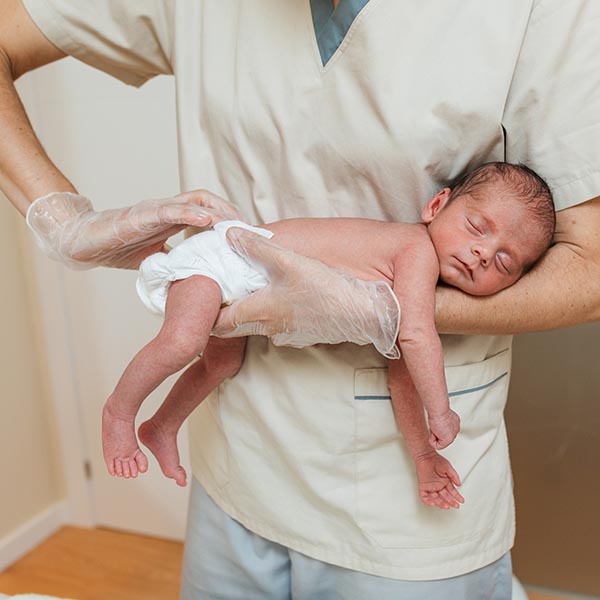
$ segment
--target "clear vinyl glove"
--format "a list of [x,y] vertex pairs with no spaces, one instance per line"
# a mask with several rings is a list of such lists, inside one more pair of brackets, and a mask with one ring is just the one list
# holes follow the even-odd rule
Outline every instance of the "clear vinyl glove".
[[197,190],[169,198],[157,200],[146,200],[129,207],[95,212],[90,200],[83,196],[68,192],[55,192],[35,200],[27,210],[26,220],[36,239],[38,245],[47,256],[75,269],[85,269],[100,265],[121,268],[137,268],[143,259],[149,255],[164,250],[166,239],[189,226],[204,228],[224,219],[244,219],[233,205],[221,198],[205,190]]
[[360,280],[343,271],[329,267],[320,261],[302,256],[290,250],[282,248],[261,236],[239,228],[231,228],[227,234],[229,245],[269,279],[269,285],[221,310],[212,333],[219,337],[237,337],[251,335],[267,335],[276,346],[304,347],[320,343],[335,344],[349,341],[359,345],[373,344],[384,357],[395,359],[401,355],[396,344],[400,319],[400,309],[398,301],[390,286],[385,282],[369,282]]

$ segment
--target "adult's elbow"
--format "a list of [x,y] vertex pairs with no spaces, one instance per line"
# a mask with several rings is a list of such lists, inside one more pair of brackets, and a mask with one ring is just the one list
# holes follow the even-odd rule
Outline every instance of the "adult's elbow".
[[5,50],[0,46],[0,75],[3,80],[15,81],[16,77],[13,64],[8,54]]
[[589,270],[589,288],[590,288],[588,305],[586,310],[587,316],[583,321],[590,322],[600,322],[600,259]]
[[0,69],[14,81],[27,72],[66,56],[64,52],[55,46],[47,39],[34,22],[23,4],[21,0],[1,0],[0,5]]

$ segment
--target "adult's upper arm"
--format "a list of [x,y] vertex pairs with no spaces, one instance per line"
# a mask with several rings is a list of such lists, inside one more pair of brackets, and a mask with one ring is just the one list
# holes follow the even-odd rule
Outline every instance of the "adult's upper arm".
[[174,40],[175,0],[20,0],[10,0],[10,4],[22,4],[21,10],[26,12],[46,39],[62,53],[58,56],[70,55],[131,85],[139,86],[149,79],[160,74],[172,74],[172,59]]
[[600,21],[600,3],[596,0],[537,0],[533,8],[515,67],[512,83],[506,101],[503,123],[506,133],[506,159],[510,162],[524,162],[537,171],[547,180],[554,194],[557,210],[586,202],[600,195],[600,37],[597,32]]
[[[557,222],[555,238],[556,244],[551,250],[562,253],[564,266],[563,270],[564,276],[558,275],[562,292],[567,297],[571,294],[577,301],[573,301],[571,310],[573,314],[572,324],[583,322],[600,321],[600,196],[588,201],[557,212]],[[572,273],[581,272],[579,278],[574,278]],[[564,289],[571,282],[572,290]]]
[[0,4],[0,55],[6,62],[10,69],[14,79],[31,70],[64,57],[66,54],[49,41],[35,24],[20,0],[3,0]]
[[555,238],[555,242],[570,245],[576,254],[592,259],[596,259],[600,264],[600,195],[592,200],[558,211]]

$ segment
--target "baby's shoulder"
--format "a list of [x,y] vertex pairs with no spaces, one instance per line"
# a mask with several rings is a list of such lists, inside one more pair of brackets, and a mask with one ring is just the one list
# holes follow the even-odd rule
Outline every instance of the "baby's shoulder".
[[421,223],[388,223],[386,229],[387,236],[400,251],[401,249],[427,247],[431,246],[431,241],[426,226]]
[[392,262],[396,269],[406,270],[408,268],[424,268],[430,265],[437,265],[438,261],[436,252],[426,227],[422,224],[401,224],[405,226],[401,228],[402,235],[396,235],[391,245]]

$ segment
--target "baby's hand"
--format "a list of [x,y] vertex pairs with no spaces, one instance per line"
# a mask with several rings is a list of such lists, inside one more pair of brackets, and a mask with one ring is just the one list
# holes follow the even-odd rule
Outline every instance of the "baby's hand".
[[429,443],[434,449],[439,450],[448,446],[455,440],[460,428],[460,419],[457,413],[449,409],[446,413],[440,416],[429,416],[428,421],[430,430]]
[[443,509],[458,508],[465,500],[455,487],[461,485],[460,479],[450,462],[437,453],[432,451],[415,459],[419,491],[419,495],[422,501],[429,506],[436,506]]

